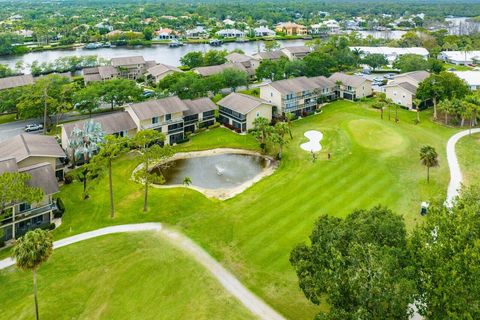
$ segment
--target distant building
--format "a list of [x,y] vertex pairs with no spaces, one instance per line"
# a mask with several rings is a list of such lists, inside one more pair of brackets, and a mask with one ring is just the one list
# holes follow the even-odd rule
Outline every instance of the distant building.
[[235,64],[240,64],[244,66],[245,70],[249,75],[251,78],[255,77],[255,72],[259,65],[260,65],[260,61],[259,60],[252,57],[248,56],[247,55],[234,52],[229,54],[225,57],[228,62]]
[[183,72],[183,71],[173,66],[171,66],[164,64],[159,64],[147,69],[146,75],[147,77],[148,78],[153,80],[153,82],[157,83],[161,80],[168,75],[169,75],[176,72]]
[[261,27],[254,28],[254,33],[255,37],[260,37],[275,36],[276,34],[276,32],[272,30],[265,26],[259,26]]
[[294,46],[290,47],[285,47],[281,49],[282,53],[290,60],[295,60],[302,59],[311,52],[311,48],[306,46]]
[[453,73],[458,77],[466,82],[470,89],[470,90],[474,91],[475,90],[480,89],[480,71],[455,71],[451,72]]
[[155,37],[153,38],[156,40],[168,40],[177,39],[179,35],[175,30],[168,28],[163,28],[154,32]]
[[208,34],[207,30],[202,26],[197,26],[196,28],[190,29],[185,32],[186,37],[189,38],[202,38],[207,36]]
[[229,26],[233,26],[235,25],[235,21],[232,20],[228,18],[222,21],[224,25]]
[[226,38],[241,38],[245,37],[245,33],[244,32],[237,29],[223,29],[215,33],[218,35],[218,36]]
[[391,80],[388,83],[383,89],[386,97],[390,99],[395,103],[399,105],[409,109],[413,109],[414,107],[413,101],[416,97],[416,92],[418,87],[420,83],[431,75],[426,71],[415,71],[397,75]]
[[15,31],[15,34],[19,35],[25,38],[29,38],[33,37],[34,32],[32,30],[22,29],[24,30],[19,30]]
[[438,59],[439,59],[452,64],[459,65],[476,64],[480,62],[480,51],[476,50],[472,51],[443,51],[438,55]]
[[272,104],[262,99],[248,95],[234,92],[225,97],[218,102],[219,108],[219,122],[229,127],[234,129],[238,132],[245,132],[254,128],[254,122],[256,118],[261,117],[265,118],[271,122],[272,116]]
[[263,52],[259,52],[252,55],[252,57],[258,60],[263,61],[263,60],[274,61],[278,60],[282,58],[287,58],[287,56],[280,50],[275,50],[277,51]]
[[337,97],[346,99],[351,100],[359,99],[373,95],[372,86],[372,81],[365,78],[361,76],[354,75],[350,75],[343,73],[338,72],[333,74],[328,79],[335,84],[335,89]]
[[28,75],[13,76],[4,78],[0,78],[0,90],[9,89],[34,84],[34,79],[32,75],[30,74],[26,74]]
[[351,50],[357,50],[361,53],[361,57],[363,57],[367,54],[380,54],[384,55],[391,65],[399,56],[407,54],[414,54],[422,56],[424,59],[428,59],[429,53],[425,48],[419,47],[400,48],[394,47],[350,47]]
[[306,27],[302,25],[292,22],[288,22],[286,23],[281,23],[276,26],[275,29],[276,32],[281,32],[286,34],[287,35],[307,35],[308,31]]
[[290,113],[300,116],[314,112],[320,103],[335,98],[335,83],[322,76],[309,78],[305,77],[299,77],[276,81],[260,87],[260,98],[271,103],[274,107],[274,114],[279,116]]
[[90,68],[86,68],[83,70],[84,80],[85,84],[96,81],[103,81],[112,79],[117,77],[135,80],[146,73],[149,68],[156,66],[156,61],[145,61],[143,56],[133,56],[129,57],[111,58],[111,66],[102,66]]

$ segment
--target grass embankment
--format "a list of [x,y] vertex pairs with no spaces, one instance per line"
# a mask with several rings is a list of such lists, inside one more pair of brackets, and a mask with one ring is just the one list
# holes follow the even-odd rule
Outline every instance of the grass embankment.
[[0,114],[0,124],[8,123],[11,122],[16,121],[16,114]]
[[[152,232],[129,234],[117,234],[89,240],[56,250],[48,263],[41,267],[38,280],[38,289],[40,314],[42,319],[193,319],[242,319],[253,319],[252,315],[233,297],[229,295],[207,271],[159,235]],[[0,293],[0,308],[2,312],[2,319],[32,319],[34,315],[31,272],[8,270],[0,271],[0,282],[2,286]]]
[[470,136],[467,136],[461,139],[457,144],[456,150],[458,159],[461,166],[461,169],[464,176],[464,183],[467,185],[478,184],[480,180],[480,172],[479,168],[480,158],[480,134],[477,133]]
[[[326,106],[321,114],[293,122],[294,139],[285,147],[283,160],[276,172],[234,198],[223,202],[206,198],[200,193],[187,189],[151,189],[148,213],[142,213],[143,188],[129,179],[138,160],[130,153],[114,162],[114,191],[117,213],[113,220],[109,218],[108,182],[106,176],[91,183],[90,200],[81,200],[82,184],[76,183],[63,187],[60,194],[67,208],[62,226],[53,233],[57,239],[108,225],[148,221],[158,221],[173,225],[196,241],[237,276],[240,280],[277,310],[290,319],[312,319],[319,308],[309,303],[298,287],[297,279],[288,261],[291,250],[299,242],[306,241],[315,220],[323,213],[341,217],[358,208],[369,208],[378,204],[384,205],[403,215],[409,227],[421,219],[419,212],[421,201],[444,198],[449,178],[445,152],[446,141],[458,129],[446,128],[429,121],[430,113],[422,113],[422,123],[414,125],[415,113],[399,110],[400,123],[388,119],[381,120],[378,111],[361,102],[338,101]],[[179,151],[198,150],[219,147],[232,147],[258,150],[258,145],[251,135],[241,136],[220,128],[191,137],[191,141],[175,148]],[[433,145],[439,154],[440,167],[431,170],[431,183],[426,183],[426,170],[419,162],[419,148],[425,144]],[[312,162],[310,153],[300,150],[299,145],[307,140],[302,133],[313,129],[323,132],[322,149],[316,162]],[[332,156],[332,160],[326,160],[329,152]],[[106,303],[115,303],[107,299],[102,299]]]

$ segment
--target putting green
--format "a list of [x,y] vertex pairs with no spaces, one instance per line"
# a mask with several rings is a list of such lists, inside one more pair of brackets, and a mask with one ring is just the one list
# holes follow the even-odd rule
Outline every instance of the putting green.
[[382,123],[369,119],[357,119],[349,122],[348,124],[348,128],[354,140],[361,146],[365,148],[385,152],[392,152],[399,153],[405,150],[408,146],[408,140],[392,128]]

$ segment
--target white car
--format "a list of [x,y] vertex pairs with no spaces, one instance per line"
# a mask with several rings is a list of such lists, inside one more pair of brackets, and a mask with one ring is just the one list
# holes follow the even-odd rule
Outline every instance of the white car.
[[41,124],[30,124],[26,126],[24,130],[26,132],[31,132],[41,130],[43,129],[43,125]]

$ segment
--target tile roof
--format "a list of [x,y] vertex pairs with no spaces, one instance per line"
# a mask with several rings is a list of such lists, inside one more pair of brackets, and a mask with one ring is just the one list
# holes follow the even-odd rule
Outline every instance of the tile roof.
[[293,54],[300,53],[307,53],[311,52],[311,48],[306,46],[291,46],[289,47],[285,47],[280,50],[282,50],[287,51]]
[[407,76],[413,79],[417,82],[421,82],[430,76],[430,73],[426,71],[420,70],[422,71],[414,71],[401,74],[394,76],[394,79],[399,77],[406,76]]
[[265,52],[259,52],[255,54],[253,55],[263,60],[274,60],[279,59],[286,56],[282,51],[278,50],[277,51]]
[[262,99],[248,95],[234,92],[228,95],[219,101],[217,104],[237,112],[241,114],[246,114],[259,106],[263,104],[271,105],[270,103]]
[[413,94],[416,94],[417,88],[417,87],[408,82],[402,82],[397,85],[403,88]]
[[1,174],[5,172],[17,172],[18,170],[17,162],[16,162],[15,158],[2,158],[4,159],[0,159],[0,174]]

